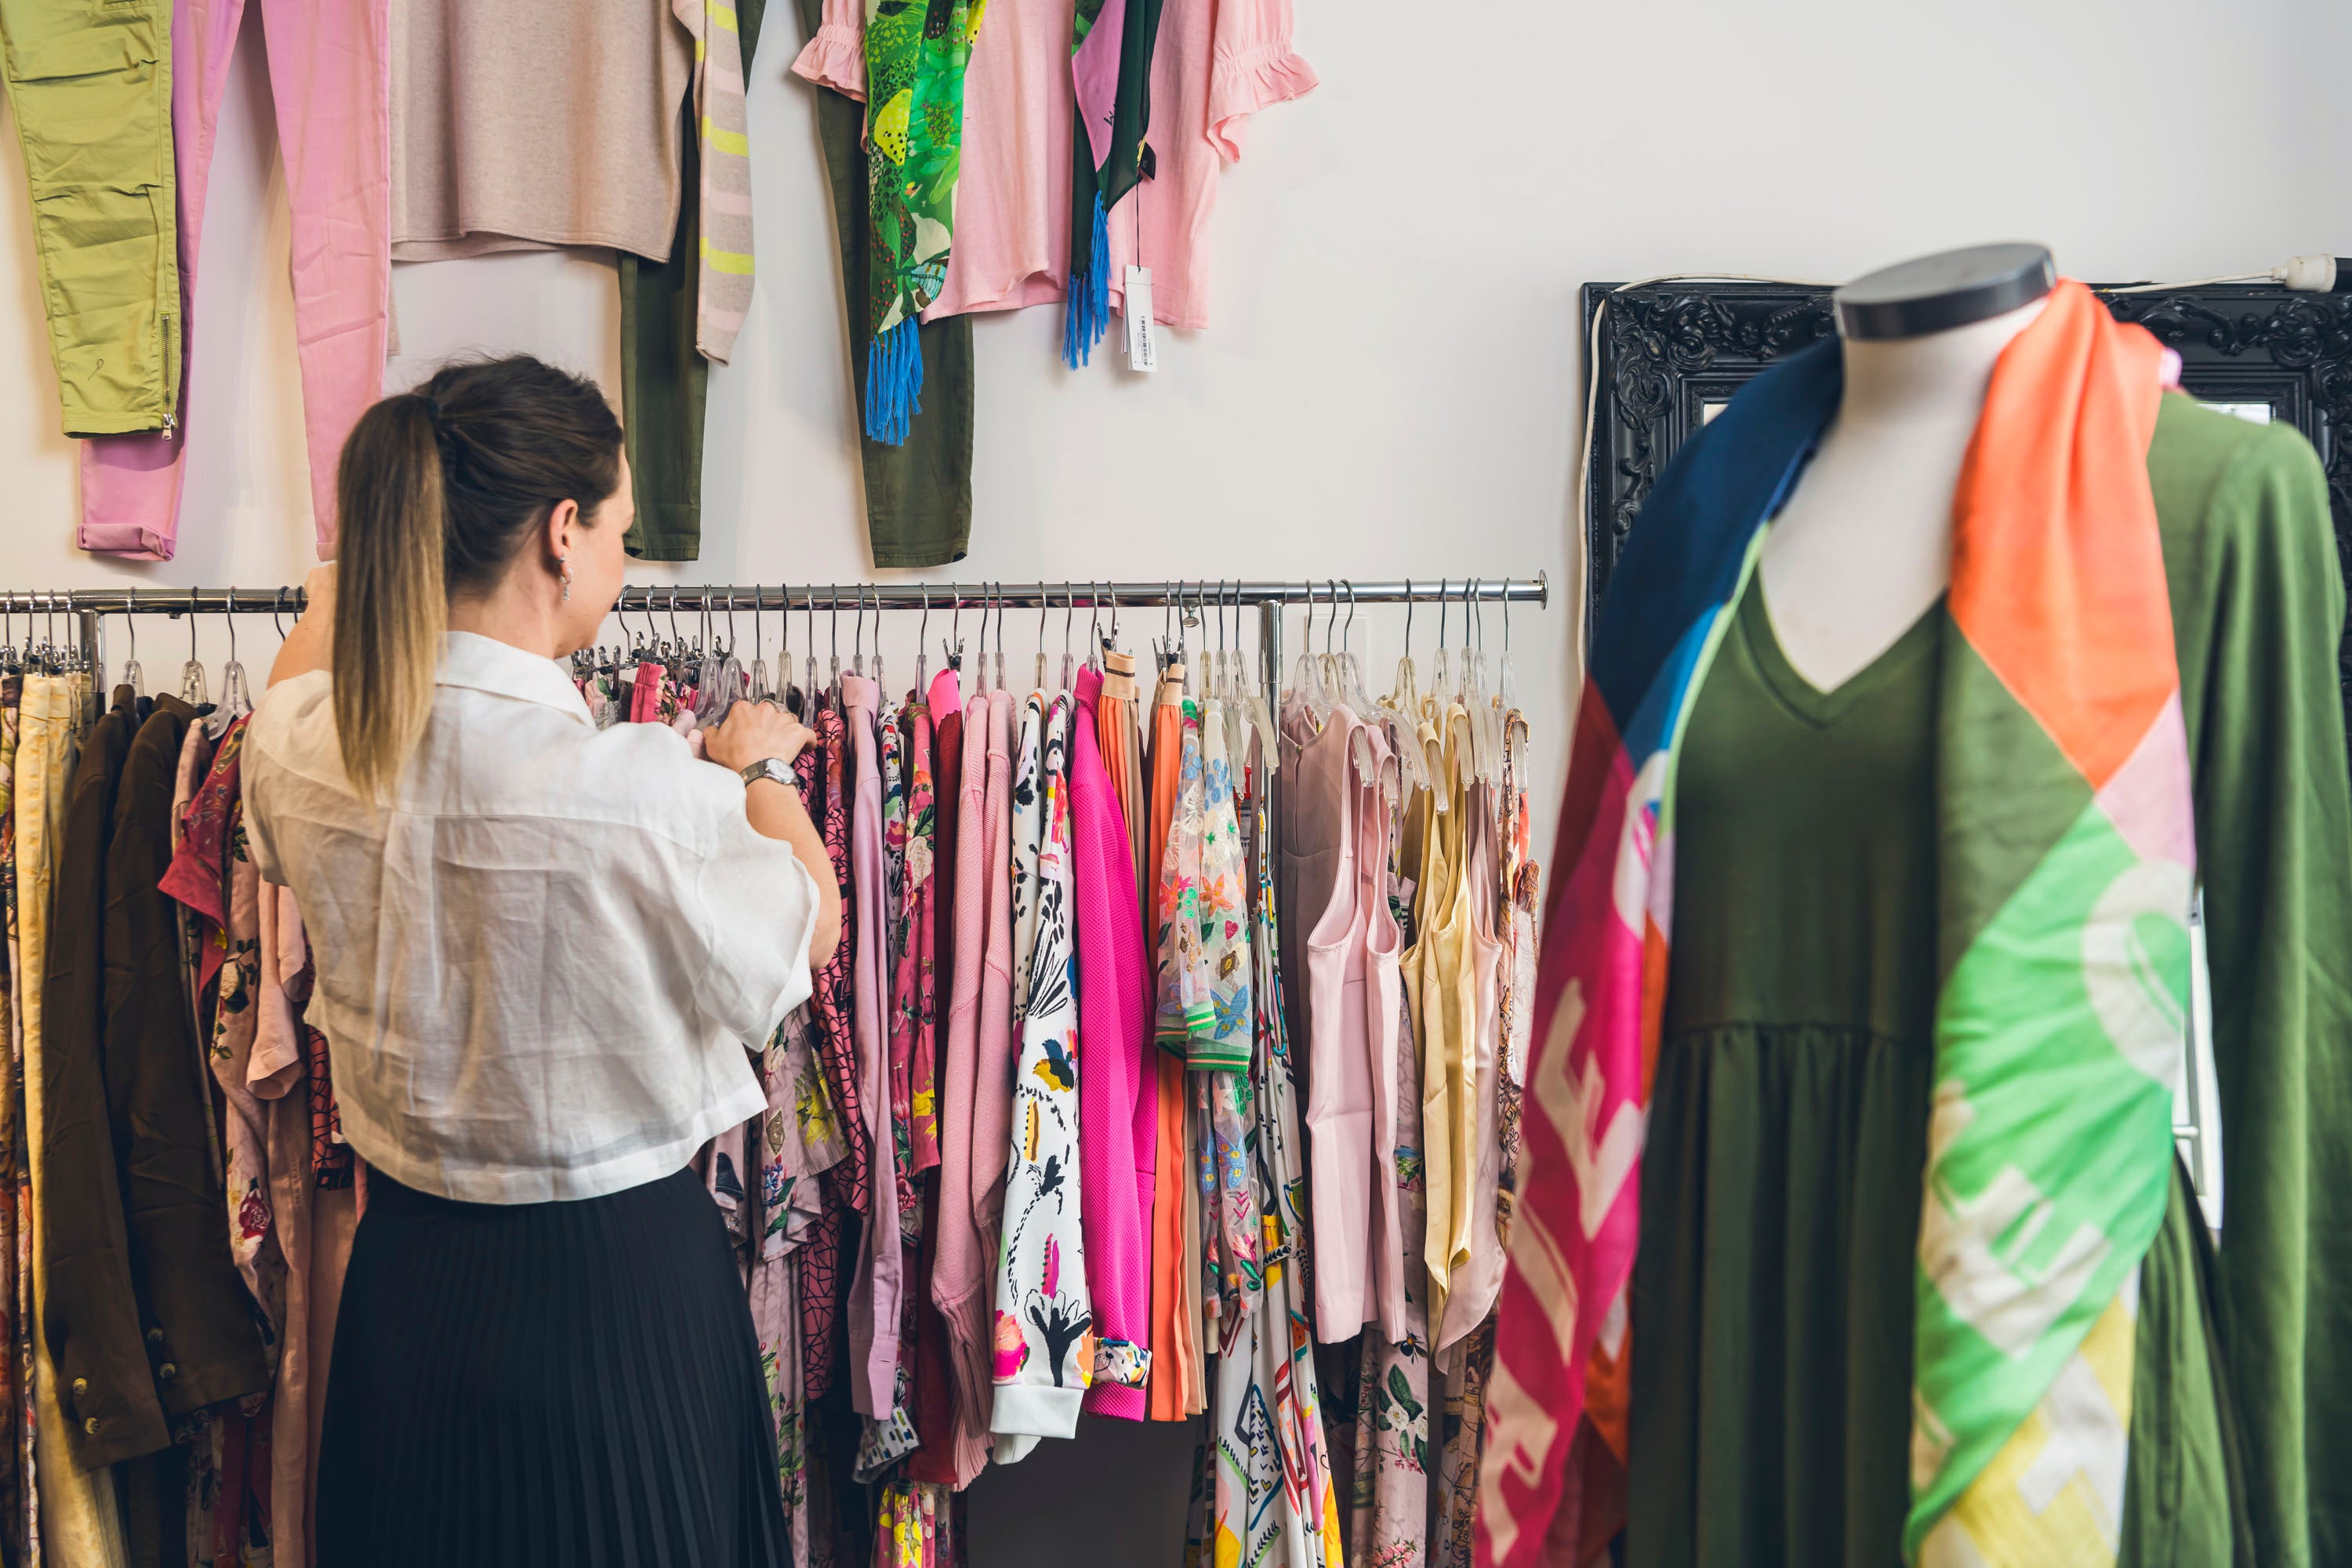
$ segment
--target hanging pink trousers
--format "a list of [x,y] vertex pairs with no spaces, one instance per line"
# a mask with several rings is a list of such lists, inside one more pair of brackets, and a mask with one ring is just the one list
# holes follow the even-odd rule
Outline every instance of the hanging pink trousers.
[[[381,395],[388,321],[390,159],[388,0],[250,0],[261,12],[291,218],[291,276],[314,517],[320,559],[333,555],[337,464],[343,441],[362,412]],[[173,28],[178,249],[187,345],[180,424],[163,432],[91,438],[82,445],[82,548],[142,559],[169,559],[175,552],[194,353],[198,333],[193,304],[209,168],[226,76],[247,0],[175,0]]]

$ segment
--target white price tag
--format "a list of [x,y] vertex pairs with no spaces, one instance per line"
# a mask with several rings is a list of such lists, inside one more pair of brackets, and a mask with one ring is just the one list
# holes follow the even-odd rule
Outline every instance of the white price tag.
[[1131,265],[1126,268],[1123,308],[1128,353],[1131,369],[1138,372],[1154,372],[1158,369],[1156,354],[1157,326],[1153,320],[1150,270],[1147,268]]

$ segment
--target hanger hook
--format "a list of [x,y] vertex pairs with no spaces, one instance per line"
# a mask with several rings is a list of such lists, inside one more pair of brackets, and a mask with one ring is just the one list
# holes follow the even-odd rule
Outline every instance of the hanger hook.
[[1501,598],[1503,619],[1503,648],[1507,657],[1510,649],[1510,579],[1505,578],[1502,586]]
[[837,663],[838,654],[838,584],[830,584],[831,634],[833,658]]
[[233,587],[226,591],[225,622],[226,626],[229,649],[229,663],[234,664],[237,662],[236,630],[236,593]]
[[1440,613],[1441,616],[1437,640],[1439,649],[1442,653],[1445,647],[1448,598],[1447,579],[1442,577],[1439,595]]
[[1069,580],[1065,581],[1066,610],[1065,642],[1064,653],[1066,664],[1071,657],[1070,647],[1072,638],[1075,607],[1073,585]]
[[1342,635],[1342,650],[1352,657],[1352,627],[1356,614],[1356,595],[1351,579],[1343,580],[1347,592],[1349,606],[1349,614],[1345,629]]
[[1411,632],[1415,599],[1412,578],[1407,577],[1404,584],[1406,603],[1403,653],[1408,661],[1411,657]]
[[196,624],[199,606],[199,594],[197,588],[192,587],[190,593],[189,625],[191,643],[189,662],[193,664],[198,662]]
[[921,585],[922,593],[922,605],[921,617],[919,626],[918,647],[919,658],[921,650],[927,643],[928,636],[928,618],[929,607],[929,584],[926,583]]

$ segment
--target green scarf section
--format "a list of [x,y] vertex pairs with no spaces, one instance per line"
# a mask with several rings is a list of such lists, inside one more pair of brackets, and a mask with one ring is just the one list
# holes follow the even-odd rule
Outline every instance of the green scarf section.
[[923,369],[917,336],[917,316],[940,291],[949,262],[960,162],[964,76],[987,0],[866,0],[864,46],[867,89],[868,167],[872,245],[869,260],[870,338],[865,424],[871,438],[892,446],[903,444],[919,407]]
[[1077,0],[1072,46],[1076,123],[1073,144],[1070,275],[1066,305],[1064,360],[1071,369],[1090,362],[1091,351],[1108,330],[1109,267],[1107,215],[1132,188],[1152,174],[1152,153],[1145,141],[1150,116],[1150,78],[1163,0]]

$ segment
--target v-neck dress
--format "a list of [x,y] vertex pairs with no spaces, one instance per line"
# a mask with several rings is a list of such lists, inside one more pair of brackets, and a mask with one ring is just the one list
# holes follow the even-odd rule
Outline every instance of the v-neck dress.
[[[1825,693],[1790,665],[1752,580],[1692,710],[1676,781],[1674,946],[1642,1180],[1642,1240],[1633,1281],[1627,1563],[1638,1568],[1777,1563],[1893,1568],[1908,1503],[1916,1244],[1932,1082],[1937,970],[1936,708],[1947,615],[1940,602],[1864,670]],[[2129,1460],[2121,1497],[2098,1500],[2120,1527],[2119,1563],[2136,1565],[2324,1561],[2347,1523],[2325,1455],[2305,1431],[2346,1389],[2332,1333],[2347,1307],[2302,1285],[2345,1266],[2343,1195],[2322,1173],[2348,1168],[2332,1118],[2350,1113],[2343,965],[2330,955],[2348,922],[2343,742],[2332,664],[2344,603],[2317,466],[2289,431],[2252,429],[2170,396],[2150,456],[2190,731],[2224,1127],[2228,1244],[2217,1258],[2184,1171],[2140,1274]],[[2310,1154],[2289,1168],[2269,1158],[2281,1141]]]

